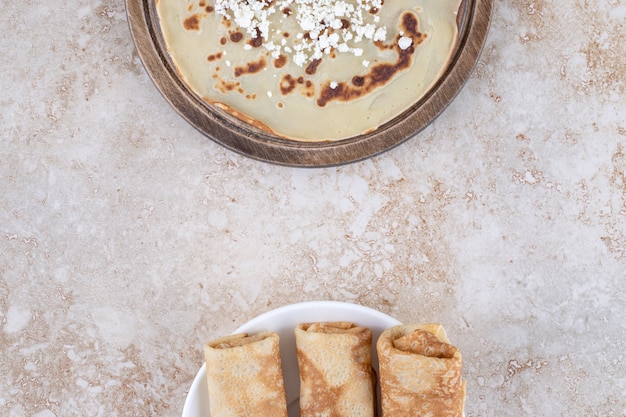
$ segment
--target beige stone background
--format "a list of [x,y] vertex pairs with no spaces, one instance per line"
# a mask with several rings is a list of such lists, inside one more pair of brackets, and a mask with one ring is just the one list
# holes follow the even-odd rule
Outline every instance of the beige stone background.
[[335,168],[301,169],[269,165],[232,153],[201,135],[175,113],[148,78],[131,41],[123,0],[23,2],[1,1],[0,7],[0,416],[180,416],[185,396],[202,361],[201,346],[207,339],[228,333],[260,313],[293,302],[323,299],[361,303],[407,322],[440,321],[464,354],[468,392],[465,416],[626,416],[626,4],[620,0],[497,0],[487,44],[471,78],[453,104],[432,125],[401,146],[369,160]]

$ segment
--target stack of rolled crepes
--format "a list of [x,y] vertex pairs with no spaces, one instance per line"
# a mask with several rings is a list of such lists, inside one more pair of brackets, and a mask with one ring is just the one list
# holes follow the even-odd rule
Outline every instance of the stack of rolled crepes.
[[[462,360],[460,351],[450,343],[442,326],[437,324],[421,325],[401,325],[388,329],[381,334],[376,346],[379,362],[382,417],[462,417],[465,395],[465,384],[462,378]],[[371,353],[372,333],[370,329],[347,322],[325,322],[298,325],[295,330],[297,356],[300,375],[300,417],[376,417],[375,382]],[[277,333],[264,332],[251,336],[242,334],[225,337],[207,343],[204,347],[211,417],[287,417],[287,411]]]
[[462,417],[465,397],[465,383],[462,379],[462,356],[460,351],[450,344],[443,327],[438,324],[427,324],[425,325],[401,325],[388,329],[382,333],[377,342],[383,417],[433,416],[440,417]]
[[211,417],[287,417],[287,410],[279,346],[279,335],[271,332],[262,332],[255,335],[238,334],[217,339],[205,344],[204,349]]

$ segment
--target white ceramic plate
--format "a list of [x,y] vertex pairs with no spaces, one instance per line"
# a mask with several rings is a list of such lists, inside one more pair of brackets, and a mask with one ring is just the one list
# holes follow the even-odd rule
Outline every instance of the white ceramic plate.
[[[354,304],[329,301],[315,301],[289,305],[272,310],[253,319],[237,329],[232,333],[255,333],[261,331],[276,331],[280,337],[280,347],[289,417],[299,417],[299,376],[295,345],[294,329],[297,324],[305,322],[336,321],[349,321],[361,326],[368,327],[373,331],[373,344],[385,329],[401,323],[399,321],[385,314],[370,308]],[[205,365],[203,364],[193,382],[185,402],[182,417],[210,417]],[[373,368],[378,372],[378,359],[373,346]]]

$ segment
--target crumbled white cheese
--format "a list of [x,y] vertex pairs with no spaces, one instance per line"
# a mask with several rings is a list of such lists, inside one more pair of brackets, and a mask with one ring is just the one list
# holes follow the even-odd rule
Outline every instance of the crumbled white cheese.
[[363,60],[362,63],[363,66],[367,68],[368,66],[369,68],[370,63],[371,62],[367,60]]
[[296,65],[300,66],[304,65],[307,61],[307,57],[303,52],[299,51],[293,56],[293,60]]
[[[299,31],[291,41],[291,48],[287,47],[287,40],[276,41],[281,44],[284,52],[293,53],[292,60],[300,66],[329,54],[334,50],[344,53],[351,53],[357,57],[362,55],[363,49],[358,47],[358,43],[364,41],[386,41],[386,27],[377,25],[381,17],[368,13],[372,9],[382,9],[384,0],[279,0],[269,3],[265,0],[215,0],[215,12],[233,22],[255,39],[260,34],[263,39],[262,45],[268,50],[275,52],[277,49],[269,34],[274,33],[277,38],[281,32],[280,28],[271,28],[271,17],[276,13],[283,14],[283,10],[289,8],[294,12],[288,16],[281,16],[281,19],[290,18],[296,19]],[[342,27],[344,18],[351,23],[347,28]],[[244,49],[251,49],[250,45],[246,44]]]
[[398,47],[399,45],[400,49],[405,50],[411,46],[413,42],[411,38],[410,37],[402,36],[398,41]]
[[331,81],[329,87],[332,89],[336,89],[338,87],[338,83],[335,81]]
[[378,27],[375,32],[372,38],[375,41],[385,41],[386,37],[386,28],[384,27]]

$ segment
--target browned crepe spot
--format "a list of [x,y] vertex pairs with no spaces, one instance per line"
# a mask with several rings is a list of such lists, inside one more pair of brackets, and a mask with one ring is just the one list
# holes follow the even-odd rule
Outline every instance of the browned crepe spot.
[[198,15],[194,14],[184,20],[183,25],[186,30],[192,30],[196,31],[200,30],[200,18]]

